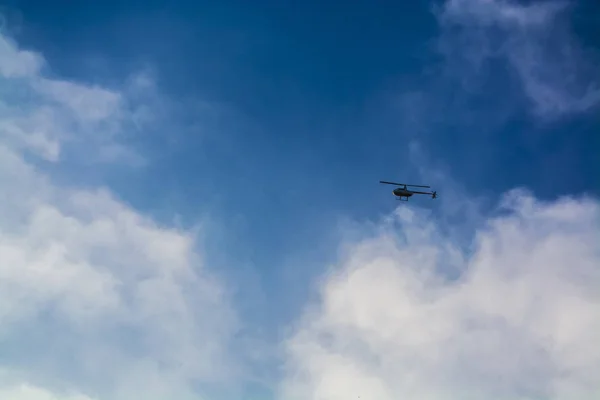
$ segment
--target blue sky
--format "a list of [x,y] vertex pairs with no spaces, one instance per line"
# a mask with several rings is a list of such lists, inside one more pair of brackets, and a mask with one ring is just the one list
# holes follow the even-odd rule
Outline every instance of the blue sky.
[[[48,244],[63,243],[64,261],[39,261],[40,265],[75,265],[68,272],[48,276],[84,276],[101,283],[100,270],[136,294],[145,276],[161,277],[163,286],[143,290],[145,301],[129,311],[135,316],[159,305],[154,302],[174,289],[188,309],[179,316],[180,302],[168,303],[176,312],[157,315],[157,326],[174,325],[182,336],[167,330],[146,339],[144,320],[133,329],[103,325],[100,313],[93,320],[116,336],[102,344],[115,353],[137,341],[162,342],[143,359],[156,361],[166,372],[154,371],[135,356],[122,361],[128,379],[72,373],[74,367],[93,364],[95,338],[74,328],[72,334],[87,350],[72,350],[73,362],[51,351],[43,357],[45,363],[62,365],[71,373],[28,369],[36,356],[20,356],[37,338],[19,340],[16,328],[3,347],[18,349],[0,359],[0,372],[6,370],[6,388],[25,383],[48,391],[74,390],[93,399],[122,399],[146,396],[135,387],[152,375],[166,395],[208,394],[209,398],[338,398],[335,389],[369,363],[353,353],[354,373],[335,365],[312,370],[293,344],[308,339],[307,355],[323,335],[341,335],[340,342],[374,343],[365,337],[343,336],[339,330],[315,333],[314,324],[334,327],[324,292],[340,290],[330,268],[348,276],[386,258],[363,293],[385,282],[386,262],[396,259],[398,271],[414,271],[399,255],[420,256],[446,276],[482,262],[472,254],[486,253],[474,238],[487,234],[486,223],[497,216],[497,205],[513,188],[526,188],[529,192],[510,192],[512,217],[551,227],[559,238],[565,223],[582,239],[598,233],[597,219],[600,82],[597,16],[600,10],[592,1],[573,3],[466,0],[401,2],[273,2],[110,1],[48,2],[14,0],[2,3],[3,25],[3,83],[2,136],[6,171],[34,171],[5,174],[17,193],[5,213],[24,217],[3,221],[6,236],[38,226]],[[55,290],[40,289],[38,304],[58,304],[67,317],[32,316],[23,326],[53,329],[82,317],[57,299],[78,299],[66,283]],[[544,392],[554,385],[541,369],[539,382],[527,388],[509,372],[507,393],[564,400],[567,393],[588,394],[600,388],[581,384],[576,392]],[[398,208],[389,187],[378,184],[380,179],[429,184],[438,190],[440,199],[416,198]],[[413,392],[394,386],[384,374],[374,378],[378,399]],[[464,394],[464,377],[419,371],[423,375]],[[42,228],[53,221],[38,204],[49,204],[62,217],[54,222],[67,232],[54,238]],[[559,196],[575,196],[570,221],[540,221],[565,212]],[[215,368],[169,359],[170,351],[225,366]],[[341,295],[341,309],[359,316],[363,302]],[[574,255],[583,275],[599,255],[584,248],[586,256]],[[94,236],[104,234],[102,222],[113,224],[113,236],[134,247]],[[318,379],[294,381],[290,365]],[[113,300],[99,296],[89,303],[104,311]],[[577,327],[591,327],[599,321],[590,311]],[[187,273],[195,276],[198,262],[206,267],[190,288]],[[442,257],[428,259],[423,237]],[[33,51],[45,61],[40,65],[18,52]],[[598,302],[579,284],[581,298],[598,307]],[[315,322],[303,317],[312,304],[319,310]],[[534,200],[540,216],[514,197]],[[164,278],[163,270],[181,264],[176,277]],[[25,277],[18,278],[14,287],[31,288]],[[373,315],[386,299],[371,304],[365,299]],[[541,227],[520,242],[536,241]],[[474,272],[472,285],[489,283]],[[488,380],[482,394],[498,392]],[[108,291],[88,282],[90,293]],[[468,299],[448,306],[462,311]],[[428,393],[432,399],[452,399],[441,393]],[[495,254],[498,265],[514,262]],[[539,291],[556,289],[554,279]],[[44,218],[24,223],[39,211]],[[73,220],[82,225],[76,236]],[[523,341],[524,352],[534,348]]]

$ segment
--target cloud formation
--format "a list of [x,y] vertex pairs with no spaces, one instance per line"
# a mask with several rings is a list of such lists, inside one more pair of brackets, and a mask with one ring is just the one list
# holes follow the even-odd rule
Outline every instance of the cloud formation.
[[[544,203],[523,192],[515,191],[507,195],[498,214],[476,230],[474,247],[466,252],[451,237],[445,237],[435,222],[423,212],[406,207],[398,208],[393,220],[383,223],[379,233],[352,246],[322,285],[319,301],[309,308],[294,334],[287,343],[288,375],[283,387],[284,399],[310,398],[325,400],[356,398],[379,399],[415,398],[433,400],[476,399],[530,399],[567,400],[596,398],[600,393],[600,350],[597,345],[597,333],[600,328],[600,254],[597,246],[600,235],[600,206],[596,200],[567,198],[554,203]],[[462,271],[458,279],[450,279],[447,274],[449,265]]]
[[[38,158],[59,164],[64,149],[76,143],[84,144],[90,158],[103,157],[111,148],[130,153],[119,139],[143,119],[155,88],[147,76],[140,75],[119,90],[48,78],[44,73],[45,63],[42,55],[20,49],[8,37],[0,36],[0,80],[4,93],[0,102],[0,180],[3,184],[0,206],[0,351],[0,397],[33,400],[132,399],[196,398],[195,384],[204,382],[213,383],[228,379],[235,368],[229,363],[227,346],[237,327],[237,319],[220,282],[211,275],[197,249],[194,232],[165,228],[121,202],[106,189],[82,190],[58,185],[35,164]],[[150,97],[138,95],[149,88]]]
[[121,90],[110,89],[99,86],[46,77],[43,72],[47,67],[45,60],[40,54],[19,48],[10,38],[2,35],[0,39],[0,75],[4,94],[0,100],[0,131],[3,142],[21,150],[26,150],[47,161],[57,162],[66,148],[73,153],[83,153],[78,160],[110,162],[123,161],[139,164],[143,159],[124,143],[129,136],[154,121],[148,107],[159,99],[154,84],[146,72],[133,76]]
[[443,31],[440,50],[455,62],[456,72],[464,81],[471,81],[483,71],[485,65],[491,61],[503,61],[508,68],[508,73],[516,78],[532,106],[533,113],[538,117],[553,118],[568,114],[584,112],[600,104],[600,74],[597,68],[600,56],[591,49],[583,47],[571,32],[568,19],[570,10],[577,6],[571,3],[555,1],[535,2],[526,4],[505,0],[447,0],[437,15]]
[[14,387],[0,389],[0,398],[14,400],[94,400],[86,396],[77,394],[72,395],[70,394],[57,396],[46,390],[28,385],[22,384],[13,386]]

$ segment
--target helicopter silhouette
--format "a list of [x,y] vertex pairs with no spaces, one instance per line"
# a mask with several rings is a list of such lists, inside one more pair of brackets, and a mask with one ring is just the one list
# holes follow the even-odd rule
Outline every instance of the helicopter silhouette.
[[391,192],[396,196],[398,200],[404,201],[408,201],[410,197],[414,195],[414,194],[418,194],[431,195],[432,199],[437,198],[437,191],[429,192],[425,192],[408,189],[408,187],[430,188],[430,186],[422,185],[411,185],[402,183],[398,183],[385,181],[380,181],[380,183],[393,185],[400,186]]

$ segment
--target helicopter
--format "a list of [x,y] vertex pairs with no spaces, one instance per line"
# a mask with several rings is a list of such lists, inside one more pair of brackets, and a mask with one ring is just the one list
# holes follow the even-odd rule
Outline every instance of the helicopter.
[[432,199],[437,198],[437,191],[429,192],[415,191],[408,189],[409,185],[411,187],[430,188],[430,186],[420,185],[410,185],[402,183],[398,183],[385,181],[380,181],[380,183],[395,185],[401,187],[394,189],[392,193],[396,196],[398,200],[404,201],[408,201],[410,197],[414,194],[422,194],[431,195]]

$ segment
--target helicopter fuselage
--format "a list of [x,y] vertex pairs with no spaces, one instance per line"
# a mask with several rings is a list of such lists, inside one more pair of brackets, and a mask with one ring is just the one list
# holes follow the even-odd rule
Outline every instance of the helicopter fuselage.
[[403,188],[397,188],[393,190],[393,194],[396,196],[401,197],[409,197],[413,195],[413,192]]

